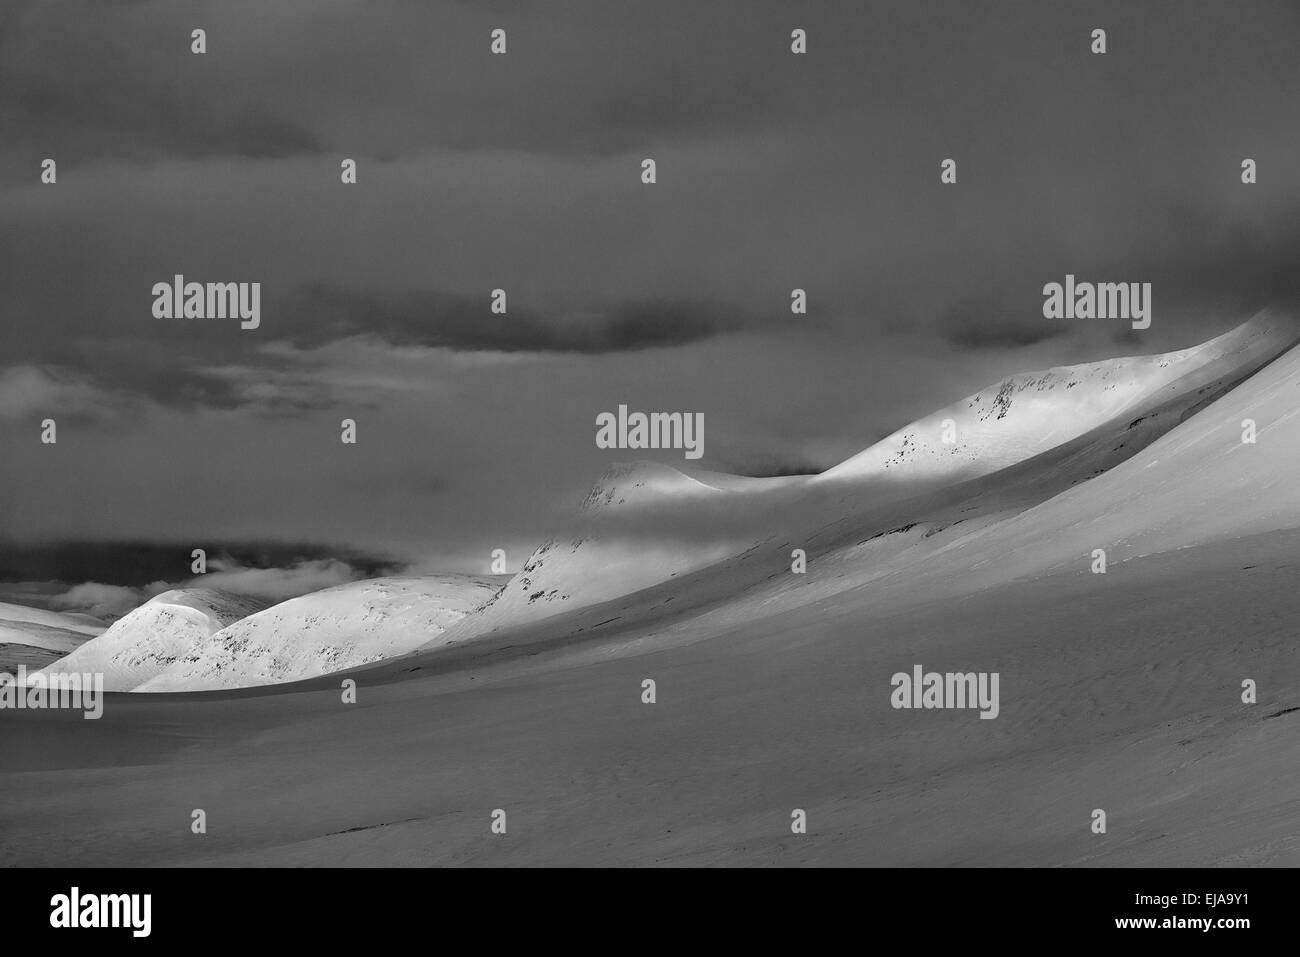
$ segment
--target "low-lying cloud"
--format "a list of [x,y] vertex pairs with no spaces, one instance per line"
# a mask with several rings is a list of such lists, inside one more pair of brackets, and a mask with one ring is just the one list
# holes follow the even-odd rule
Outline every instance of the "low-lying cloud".
[[182,587],[211,588],[276,602],[363,578],[364,574],[344,561],[328,559],[302,562],[286,568],[263,568],[241,567],[229,562],[212,561],[208,573],[188,580]]

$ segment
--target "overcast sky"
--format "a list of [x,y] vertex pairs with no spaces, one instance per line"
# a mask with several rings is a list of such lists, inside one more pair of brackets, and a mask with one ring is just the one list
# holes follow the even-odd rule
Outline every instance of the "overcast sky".
[[[630,453],[595,448],[595,415],[617,407],[705,413],[705,468],[762,475],[825,469],[915,418],[1016,371],[1192,345],[1297,292],[1300,8],[1294,3],[681,2],[440,3],[367,0],[5,2],[0,14],[0,529],[10,566],[32,547],[66,540],[112,542],[293,542],[444,570],[486,571],[492,548],[506,548],[512,570],[571,514],[602,470]],[[1088,280],[1153,282],[1153,327],[1137,335],[1117,321],[1044,321],[1041,286],[1070,272]],[[153,318],[151,286],[178,273],[197,281],[261,282],[262,326]],[[791,288],[808,290],[809,316],[790,315]],[[358,445],[338,441],[342,417],[357,419]],[[1242,158],[1258,160],[1258,185],[1240,183]],[[58,420],[58,445],[39,443],[44,417]],[[489,54],[492,28],[507,30],[508,54]],[[808,54],[790,54],[790,30],[807,30]],[[339,183],[343,158],[358,160],[358,184]],[[1092,28],[1107,29],[1108,54],[1090,53]],[[940,184],[940,162],[957,159],[958,184]],[[57,159],[57,185],[39,183],[43,158]],[[488,311],[496,287],[508,291],[508,315]],[[656,159],[658,183],[640,183],[642,158]],[[207,54],[189,52],[193,28],[207,30]]]

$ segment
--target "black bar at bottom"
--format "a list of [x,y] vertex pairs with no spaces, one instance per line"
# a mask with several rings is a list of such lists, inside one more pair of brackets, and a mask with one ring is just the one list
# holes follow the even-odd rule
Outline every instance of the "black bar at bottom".
[[769,945],[778,937],[847,933],[883,944],[898,935],[919,943],[1035,942],[1130,938],[1134,943],[1211,941],[1220,946],[1271,939],[1289,940],[1294,932],[1293,873],[1287,870],[1087,869],[816,870],[638,871],[538,870],[282,869],[73,870],[15,869],[0,872],[7,929],[28,945],[32,935],[120,945],[246,943],[337,944],[356,935],[414,933],[436,937],[445,947],[535,934],[534,947],[555,940],[686,940],[666,933],[701,931]]

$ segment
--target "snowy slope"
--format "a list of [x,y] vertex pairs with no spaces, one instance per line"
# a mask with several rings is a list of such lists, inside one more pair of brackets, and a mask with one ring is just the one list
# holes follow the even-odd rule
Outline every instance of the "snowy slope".
[[212,589],[186,588],[164,592],[123,617],[102,634],[92,639],[62,659],[44,669],[46,673],[103,673],[106,690],[126,691],[156,675],[192,647],[226,626],[263,608],[265,603]]
[[[1189,349],[1148,357],[1121,358],[1015,376],[912,424],[819,476],[763,479],[708,474],[688,475],[670,466],[645,462],[611,468],[588,496],[570,534],[543,542],[516,576],[486,608],[452,629],[440,642],[462,642],[498,630],[615,599],[769,543],[807,542],[813,529],[839,528],[838,535],[908,526],[922,519],[908,510],[935,504],[909,500],[952,489],[945,502],[964,519],[1034,504],[1061,489],[1051,486],[1058,472],[1077,482],[1107,469],[1174,425],[1201,401],[1208,402],[1290,346],[1298,335],[1295,322],[1285,314],[1263,313],[1225,334]],[[956,420],[957,443],[942,443],[942,422]],[[970,483],[1005,472],[1004,480],[987,487]],[[1058,461],[1033,461],[1058,449],[1064,451]],[[1003,484],[1014,485],[1019,494],[1000,494]],[[958,509],[962,498],[978,500],[969,509]]]
[[[1152,356],[1120,358],[1015,375],[907,426],[819,476],[821,481],[887,474],[913,480],[940,475],[971,478],[1004,468],[1076,437],[1147,402],[1192,390],[1234,368],[1253,368],[1293,344],[1297,329],[1290,318],[1278,313],[1263,313],[1221,336],[1185,350]],[[944,442],[944,422],[951,422],[956,441]]]
[[413,578],[385,578],[348,583],[285,601],[203,638],[158,676],[139,684],[134,690],[155,692],[223,689],[292,681],[346,669],[404,653],[427,642],[435,642],[447,627],[490,599],[500,586],[492,579],[450,575]]
[[[484,607],[425,647],[467,641],[495,629],[564,612],[638,590],[690,569],[713,563],[746,547],[752,533],[749,528],[726,529],[726,512],[733,500],[789,487],[793,479],[760,479],[704,473],[690,475],[658,462],[621,463],[608,469],[584,500],[568,535],[552,538],[538,547],[522,568]],[[710,524],[711,533],[703,538],[674,533],[681,525]]]
[[[726,615],[730,626],[848,590],[867,587],[877,602],[918,592],[932,597],[972,593],[1014,582],[1073,572],[1090,577],[1094,549],[1105,549],[1108,567],[1104,581],[1117,582],[1126,575],[1126,561],[1203,546],[1224,547],[1230,542],[1300,525],[1300,362],[1298,345],[1220,395],[1207,389],[1208,403],[1197,402],[1201,389],[1172,406],[1127,420],[1128,414],[1077,442],[948,490],[902,502],[883,536],[849,518],[843,524],[858,535],[833,534],[808,543],[813,569],[806,578],[777,574]],[[754,579],[742,577],[744,561],[717,570],[733,584],[701,583],[698,590],[737,592],[734,581],[750,588]],[[1134,440],[1151,419],[1173,418],[1172,426]],[[1242,442],[1244,420],[1255,422],[1256,442]],[[692,600],[689,594],[677,593],[676,609]],[[1135,440],[1140,446],[1131,456],[1121,447]]]
[[[998,579],[1040,574],[1049,568],[1083,564],[1093,548],[1105,548],[1110,564],[1145,555],[1300,526],[1300,348],[1294,348],[1128,460],[1097,477],[953,546],[954,555],[997,557]],[[1243,421],[1253,420],[1258,436],[1253,444],[1243,442]]]

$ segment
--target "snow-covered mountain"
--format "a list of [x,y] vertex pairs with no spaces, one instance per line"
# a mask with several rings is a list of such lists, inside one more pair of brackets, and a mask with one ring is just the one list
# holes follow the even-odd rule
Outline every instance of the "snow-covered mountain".
[[391,577],[349,583],[290,599],[236,622],[197,641],[164,670],[136,686],[137,691],[152,692],[226,689],[300,680],[396,656],[428,643],[436,643],[448,627],[488,601],[501,585],[491,578],[446,575],[425,577]]
[[1238,386],[1148,445],[1141,453],[1037,506],[1025,510],[961,544],[962,551],[999,554],[1000,576],[1037,573],[1056,566],[1078,563],[1095,548],[1105,548],[1112,564],[1137,557],[1300,526],[1300,384],[1300,346],[1276,359]]
[[[614,466],[592,488],[569,531],[538,546],[518,574],[506,581],[460,576],[379,579],[336,586],[267,608],[201,589],[169,592],[149,602],[59,664],[63,669],[104,672],[110,689],[162,692],[234,688],[301,680],[421,650],[430,650],[584,609],[598,613],[605,605],[731,561],[725,587],[738,591],[761,587],[788,564],[795,545],[821,561],[842,564],[844,580],[879,581],[901,567],[939,568],[981,534],[1006,535],[1016,516],[1101,494],[1126,461],[1169,433],[1188,435],[1254,393],[1237,391],[1245,380],[1256,391],[1269,375],[1284,375],[1295,361],[1296,324],[1288,317],[1268,313],[1199,346],[1161,355],[1115,359],[1014,376],[913,423],[820,475],[763,479],[699,472],[644,462]],[[1285,419],[1285,396],[1268,407],[1273,418]],[[772,588],[793,589],[799,580],[780,575]],[[1189,461],[1183,483],[1201,467]]]
[[116,622],[104,632],[43,670],[47,673],[103,673],[105,690],[126,691],[153,677],[198,643],[230,624],[265,607],[264,602],[212,589],[200,588],[182,588],[165,592],[151,599]]
[[[1151,356],[1118,358],[1015,375],[909,425],[820,475],[762,479],[704,473],[690,475],[664,464],[642,462],[612,467],[587,496],[571,533],[544,542],[489,606],[451,629],[446,641],[467,641],[492,631],[615,599],[767,544],[789,544],[861,532],[862,537],[915,526],[929,513],[947,518],[916,533],[1032,505],[1123,461],[1295,344],[1297,322],[1283,313],[1265,312],[1219,337],[1187,349]],[[945,441],[945,425],[952,426],[953,442]]]
[[949,480],[977,477],[1014,464],[1084,434],[1110,420],[1146,406],[1193,391],[1225,375],[1253,370],[1289,347],[1298,335],[1294,322],[1282,313],[1266,312],[1218,337],[1184,350],[1150,356],[1126,357],[1014,375],[910,424],[817,477],[820,482],[887,475],[913,481],[941,476]]

